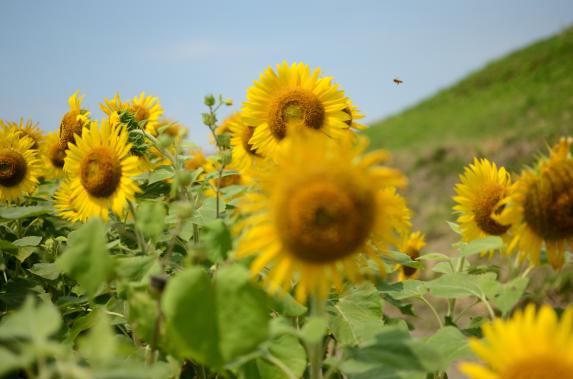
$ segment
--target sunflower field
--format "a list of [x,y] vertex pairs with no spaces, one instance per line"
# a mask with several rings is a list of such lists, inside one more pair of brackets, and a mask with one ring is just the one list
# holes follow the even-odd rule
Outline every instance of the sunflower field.
[[439,379],[464,377],[476,379],[573,379],[573,308],[569,305],[573,279],[568,267],[573,246],[573,139],[565,135],[539,154],[536,164],[514,174],[485,158],[474,158],[459,175],[449,228],[458,241],[446,252],[428,250],[423,230],[415,230],[403,189],[417,184],[393,166],[389,152],[370,148],[360,120],[364,117],[333,79],[303,63],[284,63],[265,69],[249,89],[238,111],[220,122],[221,109],[233,107],[233,100],[206,95],[203,122],[212,135],[209,155],[192,142],[192,133],[176,121],[166,118],[159,99],[144,93],[128,101],[117,95],[100,103],[102,118],[82,106],[83,94],[71,94],[58,131],[44,134],[32,120],[0,121],[0,378],[49,378],[352,379]]

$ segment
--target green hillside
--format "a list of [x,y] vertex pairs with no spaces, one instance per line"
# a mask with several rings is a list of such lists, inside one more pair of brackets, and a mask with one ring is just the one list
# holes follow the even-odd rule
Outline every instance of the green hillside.
[[531,163],[536,152],[544,149],[562,135],[568,134],[573,135],[573,27],[559,34],[538,42],[491,63],[449,88],[442,90],[434,96],[403,112],[373,124],[366,132],[371,139],[373,147],[387,148],[394,152],[396,164],[408,173],[411,183],[407,196],[417,215],[414,222],[436,240],[448,232],[444,220],[453,218],[450,212],[452,189],[463,166],[475,156],[484,156],[515,171],[523,164]]

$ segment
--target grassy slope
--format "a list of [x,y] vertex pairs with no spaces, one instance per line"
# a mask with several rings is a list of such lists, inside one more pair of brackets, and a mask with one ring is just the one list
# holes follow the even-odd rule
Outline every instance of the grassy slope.
[[475,156],[485,156],[513,170],[517,170],[521,165],[531,163],[535,154],[563,134],[573,135],[573,42],[573,27],[560,34],[532,45],[491,63],[453,86],[441,91],[434,96],[399,114],[373,124],[367,132],[372,141],[372,146],[390,149],[396,158],[396,164],[408,173],[411,183],[407,196],[417,215],[415,223],[435,239],[448,233],[444,220],[453,218],[450,212],[452,189],[463,166]]

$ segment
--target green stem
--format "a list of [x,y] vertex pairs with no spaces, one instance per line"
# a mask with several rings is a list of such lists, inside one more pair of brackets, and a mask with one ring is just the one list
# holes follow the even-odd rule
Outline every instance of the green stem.
[[419,296],[418,298],[427,305],[435,317],[439,325],[440,329],[444,326],[442,321],[437,311],[433,305],[423,296]]
[[[309,357],[310,369],[310,379],[323,379],[322,366],[323,353],[322,338],[317,343],[309,344],[307,346],[308,353]],[[320,317],[324,315],[325,309],[325,301],[321,299],[316,293],[311,296],[311,317]]]
[[136,223],[136,218],[135,209],[132,202],[128,200],[128,205],[131,213],[134,220],[134,233],[135,233],[138,245],[142,253],[146,253],[147,251],[145,240],[143,236],[139,230],[138,229]]
[[[453,318],[455,309],[456,301],[456,299],[450,299],[449,298],[448,303],[447,317]],[[462,256],[463,257],[460,257],[454,271],[455,272],[457,273],[462,271],[466,258]]]

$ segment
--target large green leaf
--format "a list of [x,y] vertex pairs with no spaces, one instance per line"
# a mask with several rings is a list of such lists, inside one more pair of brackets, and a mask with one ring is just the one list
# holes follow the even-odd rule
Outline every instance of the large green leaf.
[[528,278],[524,277],[518,277],[504,284],[499,283],[499,284],[495,289],[495,291],[491,291],[486,295],[491,301],[501,312],[503,316],[507,315],[520,300],[529,282]]
[[20,219],[39,216],[52,213],[53,211],[52,207],[45,205],[38,205],[36,206],[8,207],[4,207],[0,208],[0,219]]
[[56,333],[61,328],[62,320],[59,311],[51,302],[43,302],[37,303],[35,299],[30,296],[26,300],[20,309],[5,316],[0,324],[0,339],[23,338],[38,341],[44,340]]
[[332,316],[330,319],[330,327],[338,342],[344,345],[356,345],[373,338],[374,335],[381,331],[383,327],[381,298],[378,292],[374,286],[370,284],[365,284],[354,288],[341,297],[329,310]]
[[447,326],[437,331],[435,334],[427,338],[423,343],[424,346],[437,353],[441,356],[441,370],[446,370],[452,362],[459,359],[471,357],[472,355],[467,343],[467,338],[455,327],[451,326]]
[[145,237],[150,239],[156,242],[163,231],[165,224],[166,211],[162,202],[146,201],[139,204],[136,214],[136,227],[143,233]]
[[503,240],[498,236],[488,236],[481,239],[475,240],[461,246],[460,251],[461,256],[465,257],[479,253],[487,252],[489,251],[498,250],[502,248],[504,244]]
[[[265,352],[266,357],[272,356],[271,360],[263,358],[258,358],[249,362],[241,367],[239,371],[239,378],[244,379],[279,379],[302,378],[307,364],[305,350],[296,337],[289,335],[283,335],[275,339],[271,340]],[[281,367],[277,366],[276,361],[278,361]],[[284,371],[288,369],[288,374]]]
[[437,371],[442,365],[440,355],[417,341],[412,340],[406,331],[396,327],[385,327],[383,331],[377,335],[375,339],[359,347],[349,347],[345,349],[346,360],[342,364],[341,371],[351,379],[377,379],[381,378],[390,379],[418,378],[423,379],[426,373]]
[[226,259],[229,250],[231,250],[233,242],[230,231],[225,222],[221,219],[215,219],[205,225],[204,230],[201,237],[201,241],[207,250],[207,255],[211,261],[216,262],[222,261]]
[[70,234],[69,239],[68,247],[56,262],[60,269],[78,282],[88,295],[92,296],[96,294],[101,285],[105,282],[112,272],[112,260],[107,249],[106,244],[105,226],[102,220],[98,218],[92,218],[77,230]]
[[482,299],[486,298],[486,294],[490,292],[498,284],[495,273],[489,273],[478,275],[471,275],[463,273],[449,273],[431,281],[425,282],[425,286],[429,289],[431,294],[435,296],[450,299],[470,296],[474,296]]
[[220,367],[226,362],[255,350],[259,344],[267,339],[269,334],[268,323],[269,319],[267,299],[263,291],[250,282],[248,272],[242,266],[235,265],[221,268],[212,281],[202,268],[194,267],[176,274],[168,284],[162,300],[162,307],[166,317],[168,338],[172,341],[174,349],[182,356],[215,367]]

